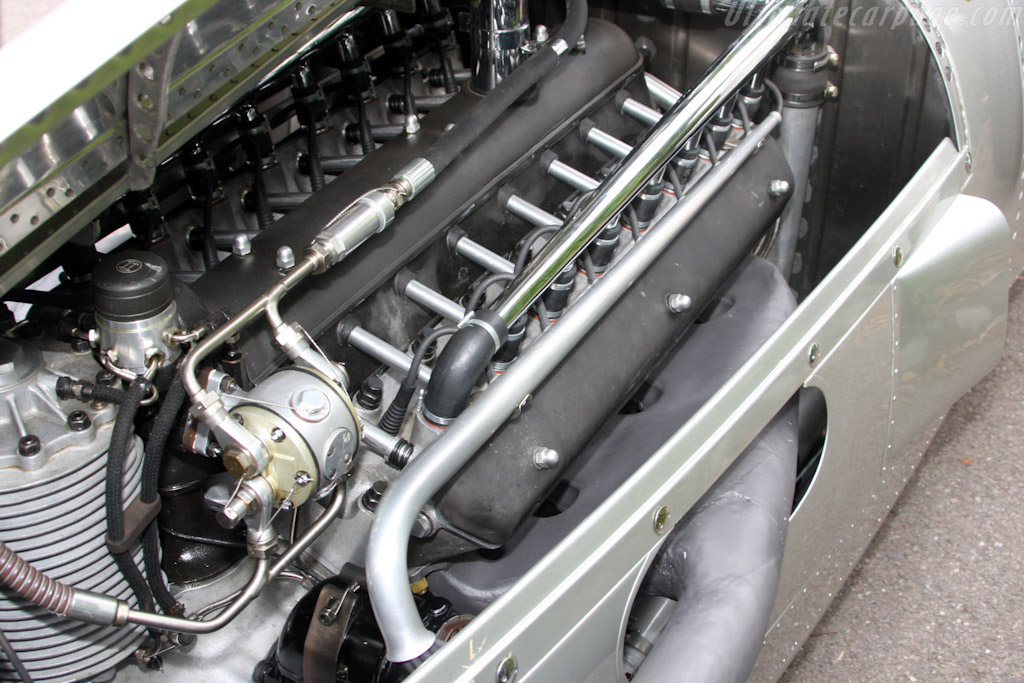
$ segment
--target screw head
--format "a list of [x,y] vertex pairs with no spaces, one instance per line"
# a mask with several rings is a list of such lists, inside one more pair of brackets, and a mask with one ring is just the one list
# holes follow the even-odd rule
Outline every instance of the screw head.
[[769,181],[769,195],[774,198],[780,197],[789,193],[791,187],[789,182],[783,179],[777,179]]
[[829,82],[825,88],[824,95],[826,99],[838,99],[839,95],[839,88],[833,83]]
[[838,67],[840,63],[840,57],[837,51],[831,46],[831,45],[827,46],[828,56],[828,63],[830,67]]
[[91,421],[87,413],[81,410],[72,411],[68,416],[67,423],[70,430],[78,432],[87,430],[91,425]]
[[220,458],[222,454],[222,450],[219,445],[215,442],[209,442],[205,450],[205,454],[209,457],[216,458]]
[[808,356],[809,364],[814,365],[819,358],[820,350],[818,343],[812,343],[811,347],[810,347]]
[[40,439],[35,435],[29,434],[19,438],[17,451],[20,456],[29,457],[38,454],[42,448]]
[[660,535],[665,533],[669,527],[670,513],[668,506],[661,506],[655,511],[654,515],[653,524],[655,532]]
[[289,400],[289,404],[296,416],[308,422],[320,422],[331,414],[329,397],[319,388],[312,386],[304,386],[295,390]]
[[289,246],[283,245],[278,248],[276,255],[276,266],[282,270],[289,270],[295,266],[295,255],[293,249]]
[[972,172],[973,167],[971,153],[966,153],[964,161],[965,172],[969,174]]
[[893,261],[894,265],[898,268],[902,265],[904,256],[903,255],[903,251],[901,245],[896,245],[893,252]]
[[670,312],[677,314],[689,310],[692,306],[692,299],[687,295],[680,293],[669,294],[667,298],[667,305]]
[[518,672],[518,666],[516,658],[510,654],[499,663],[496,672],[496,683],[511,683],[516,679]]
[[272,428],[270,435],[271,440],[276,443],[280,443],[284,441],[285,437],[285,433],[279,428]]

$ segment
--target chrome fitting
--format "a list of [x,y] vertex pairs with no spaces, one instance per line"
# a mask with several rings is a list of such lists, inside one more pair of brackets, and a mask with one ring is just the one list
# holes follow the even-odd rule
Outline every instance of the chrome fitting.
[[66,616],[79,621],[106,626],[120,625],[126,622],[128,605],[122,601],[112,597],[75,588],[73,592],[72,604]]

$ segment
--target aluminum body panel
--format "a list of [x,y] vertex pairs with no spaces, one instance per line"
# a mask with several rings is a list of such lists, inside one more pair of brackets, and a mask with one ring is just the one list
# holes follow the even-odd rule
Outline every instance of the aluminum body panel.
[[[85,1],[69,2],[0,51],[0,87],[6,93],[20,93],[0,119],[0,293],[8,290],[124,192],[147,186],[154,169],[194,135],[220,117],[270,73],[292,62],[312,43],[362,15],[351,0],[337,0],[322,4],[289,1],[172,0],[146,4],[143,12],[135,3],[111,7],[96,15]],[[113,14],[131,19],[110,30],[105,21]],[[82,59],[65,61],[69,49],[79,53]],[[45,71],[19,68],[25,63],[45,67]],[[42,49],[54,43],[71,46],[56,50]]]

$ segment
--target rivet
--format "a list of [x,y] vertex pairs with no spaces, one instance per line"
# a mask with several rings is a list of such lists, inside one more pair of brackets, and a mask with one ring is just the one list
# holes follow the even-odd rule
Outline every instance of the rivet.
[[902,265],[903,261],[903,251],[901,245],[896,245],[893,252],[893,261],[894,265],[898,268]]
[[668,522],[670,518],[670,511],[668,506],[661,506],[654,512],[653,524],[655,532],[660,535],[665,533],[668,527]]
[[512,683],[516,679],[518,672],[518,666],[516,658],[510,654],[499,663],[496,672],[496,683]]

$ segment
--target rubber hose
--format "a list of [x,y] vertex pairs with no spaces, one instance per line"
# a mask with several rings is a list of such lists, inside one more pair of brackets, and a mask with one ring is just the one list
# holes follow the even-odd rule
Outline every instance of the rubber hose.
[[485,295],[488,288],[497,283],[504,282],[509,282],[515,278],[514,273],[493,273],[480,282],[473,290],[465,306],[467,312],[474,312]]
[[506,78],[432,145],[423,157],[433,166],[435,173],[439,174],[522,96],[557,64],[561,56],[551,46],[561,40],[571,48],[577,44],[584,31],[587,22],[588,6],[586,0],[566,0],[566,20],[547,47],[536,53]]
[[409,370],[403,380],[396,394],[380,422],[380,428],[392,435],[397,435],[404,421],[408,408],[417,386],[419,368],[431,346],[441,338],[456,333],[459,329],[453,326],[449,326],[435,330],[426,336],[420,344],[411,362]]
[[253,182],[254,204],[258,227],[263,229],[273,224],[273,212],[268,202],[266,188],[263,179],[263,172],[262,161],[258,145],[255,138],[247,137],[246,142],[249,159],[253,166]]
[[[106,503],[107,533],[109,540],[116,542],[121,540],[125,537],[123,495],[124,483],[123,479],[125,462],[133,433],[134,420],[141,402],[149,390],[149,382],[142,378],[136,378],[129,387],[124,403],[120,408],[113,427],[107,459],[105,499]],[[141,608],[151,612],[153,608],[153,598],[146,582],[131,556],[130,551],[122,553],[111,553],[122,575],[128,583],[136,597]]]
[[219,262],[213,238],[213,222],[212,213],[214,189],[212,180],[208,177],[206,179],[206,195],[204,199],[203,219],[202,250],[202,256],[206,270],[210,270],[216,266]]
[[[144,454],[140,497],[143,503],[150,504],[158,499],[158,482],[161,465],[168,438],[172,431],[185,398],[185,391],[179,374],[175,373],[174,378],[166,393],[151,430]],[[178,603],[169,590],[162,571],[160,553],[158,524],[154,519],[148,526],[143,537],[143,556],[146,578],[151,591],[157,603],[165,613],[178,613]]]
[[314,193],[323,188],[325,184],[318,147],[318,140],[316,130],[314,125],[310,125],[308,129],[308,166],[311,189]]

